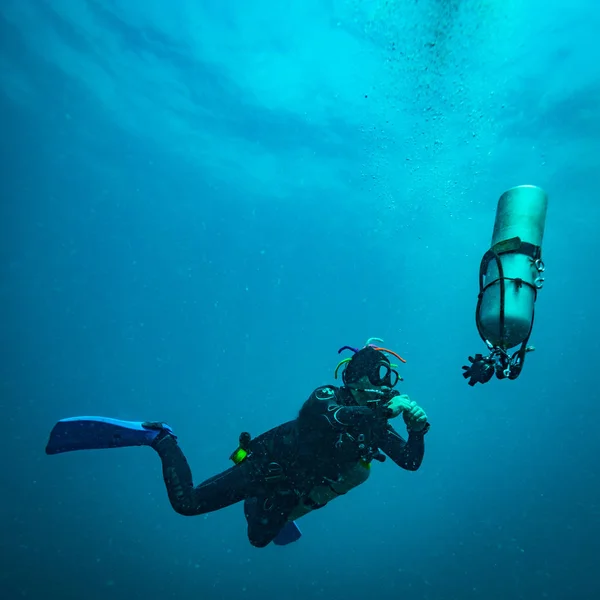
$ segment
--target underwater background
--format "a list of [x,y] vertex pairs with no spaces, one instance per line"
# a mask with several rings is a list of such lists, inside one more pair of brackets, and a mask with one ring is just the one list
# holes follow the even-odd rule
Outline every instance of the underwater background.
[[[91,600],[314,598],[433,600],[599,599],[600,517],[598,342],[600,94],[599,5],[592,0],[389,0],[3,0],[0,6],[1,268],[0,406],[3,420],[0,484],[0,599]],[[52,424],[64,417],[89,414],[136,420],[165,420],[173,427],[199,481],[224,469],[243,429],[255,435],[293,417],[313,389],[333,380],[340,345],[359,346],[375,335],[407,359],[402,390],[424,407],[431,423],[423,466],[415,473],[376,463],[368,483],[300,521],[303,539],[287,547],[252,548],[240,504],[196,519],[180,517],[170,508],[155,452],[142,447],[47,456],[43,452]],[[546,283],[537,300],[532,345],[521,377],[470,388],[461,375],[467,356],[486,350],[474,322],[480,258],[489,247],[498,197],[521,183],[539,185],[550,195],[543,249]]]

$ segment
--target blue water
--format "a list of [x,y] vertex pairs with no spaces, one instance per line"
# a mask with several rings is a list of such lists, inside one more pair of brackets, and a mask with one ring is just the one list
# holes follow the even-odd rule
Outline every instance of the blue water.
[[[600,104],[598,33],[600,10],[595,1],[299,0],[290,2],[225,0],[4,0],[0,6],[1,270],[0,406],[3,422],[0,491],[0,599],[5,600],[173,600],[222,599],[583,600],[599,598],[600,527],[597,362],[600,357],[598,307]],[[259,433],[293,417],[315,386],[332,382],[340,345],[361,345],[373,335],[406,358],[403,390],[427,410],[431,424],[423,466],[416,474],[378,463],[368,483],[300,521],[304,537],[291,547],[250,547],[241,505],[195,519],[176,515],[168,503],[157,458],[151,449],[138,448],[44,456],[46,438],[56,419],[81,414],[168,421],[175,430],[199,481],[225,468],[240,431]],[[489,246],[497,200],[508,187],[537,184],[550,195],[544,250],[546,284],[538,296],[531,354],[519,379],[469,388],[460,374],[467,355],[485,350],[474,325],[479,261]]]

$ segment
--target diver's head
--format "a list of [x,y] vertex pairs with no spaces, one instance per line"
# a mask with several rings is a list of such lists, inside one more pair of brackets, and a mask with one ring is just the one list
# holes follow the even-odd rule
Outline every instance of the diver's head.
[[392,389],[401,378],[395,369],[396,365],[392,365],[384,352],[393,354],[403,361],[401,357],[390,351],[376,346],[370,343],[373,338],[371,338],[365,347],[359,350],[354,348],[345,347],[340,350],[349,349],[355,353],[352,357],[341,362],[336,370],[336,377],[339,366],[345,363],[345,368],[342,374],[342,379],[345,386],[351,393],[357,403],[363,405],[389,399],[392,394]]

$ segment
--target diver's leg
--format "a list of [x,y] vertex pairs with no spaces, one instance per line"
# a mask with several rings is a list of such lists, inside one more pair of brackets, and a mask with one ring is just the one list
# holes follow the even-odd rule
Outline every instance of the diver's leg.
[[191,469],[183,452],[177,443],[176,438],[168,432],[161,433],[152,445],[161,459],[163,471],[163,476],[171,505],[176,512],[185,516],[193,516],[215,511],[240,501],[248,496],[252,487],[253,477],[253,469],[249,462],[245,461],[213,477],[194,487]]
[[295,493],[287,493],[285,494],[277,494],[272,497],[257,497],[247,498],[244,504],[244,511],[248,525],[248,539],[253,546],[261,548],[266,546],[274,539],[284,526],[288,520],[289,515],[296,506],[298,501]]

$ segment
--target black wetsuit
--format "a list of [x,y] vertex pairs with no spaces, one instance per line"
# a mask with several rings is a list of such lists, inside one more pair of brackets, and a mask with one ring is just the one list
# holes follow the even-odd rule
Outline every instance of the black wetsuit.
[[421,432],[410,432],[406,442],[389,424],[386,419],[368,407],[358,406],[347,389],[325,386],[316,389],[301,408],[297,419],[283,424],[251,440],[248,457],[240,463],[194,487],[191,470],[183,453],[172,435],[159,436],[154,445],[162,461],[164,478],[170,501],[175,511],[183,515],[192,516],[214,511],[244,500],[249,540],[254,546],[263,547],[271,542],[284,525],[301,498],[305,498],[315,485],[337,477],[346,465],[354,464],[361,459],[368,461],[383,459],[382,451],[402,468],[413,471],[418,469],[423,459],[425,430]]

